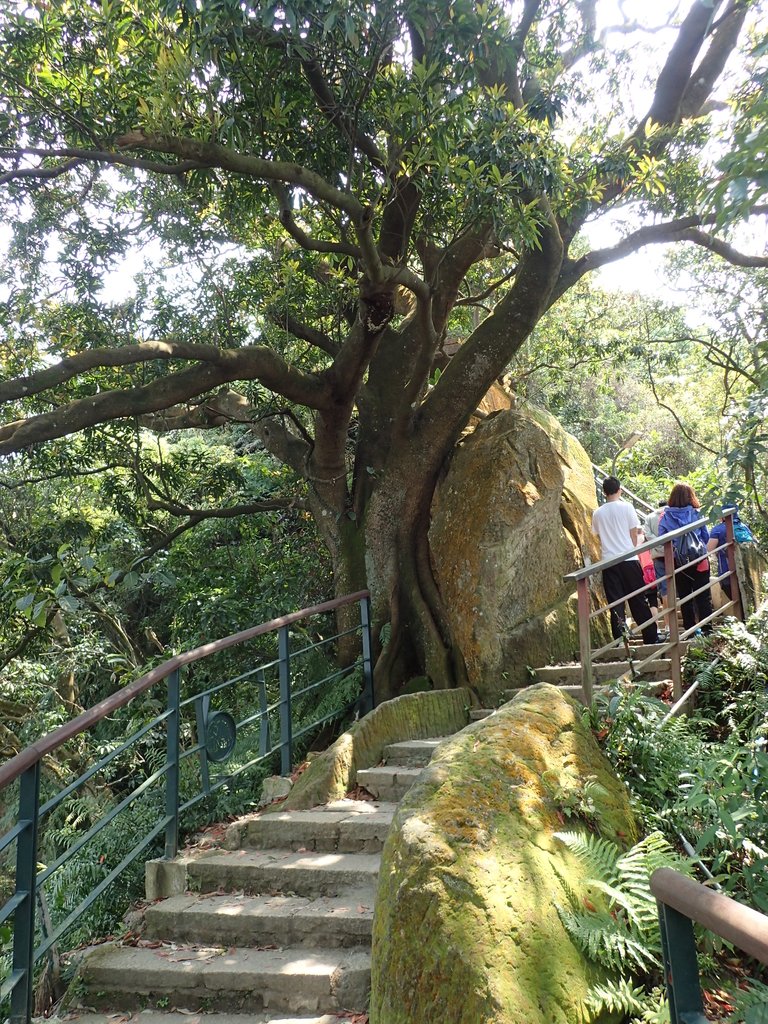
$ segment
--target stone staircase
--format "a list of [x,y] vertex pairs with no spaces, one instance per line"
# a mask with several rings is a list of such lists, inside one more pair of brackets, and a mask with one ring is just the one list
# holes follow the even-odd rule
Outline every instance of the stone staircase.
[[[671,659],[664,654],[665,644],[647,645],[633,642],[630,646],[633,663],[639,663],[648,658],[652,658],[634,680],[647,694],[659,695],[671,682]],[[577,661],[534,669],[534,682],[546,682],[559,688],[577,700],[582,701],[581,666]],[[607,652],[598,656],[593,667],[593,685],[595,694],[608,692],[608,684],[630,672],[630,664],[624,650]],[[471,714],[474,721],[491,715],[494,709],[473,709]],[[519,690],[505,690],[502,695],[507,700],[512,699]],[[681,644],[683,653],[687,650],[688,641]]]
[[[374,903],[381,851],[398,802],[410,788],[443,738],[392,743],[385,750],[382,765],[357,772],[357,783],[371,793],[373,800],[344,799],[310,810],[247,815],[228,827],[221,842],[184,850],[174,861],[154,861],[147,865],[147,900],[141,937],[98,945],[84,959],[77,985],[79,1008],[69,1007],[66,1020],[86,1024],[182,1024],[283,1024],[363,1024],[370,990],[370,948]],[[577,664],[538,669],[537,676],[580,697],[580,685],[573,682]],[[647,686],[662,686],[669,666],[667,658],[652,661]],[[627,662],[602,662],[599,678],[614,679],[628,670]],[[651,648],[637,647],[638,660],[656,652]],[[473,719],[493,714],[493,709],[473,710]]]
[[440,739],[392,743],[385,751],[385,766],[358,773],[358,782],[378,798],[371,801],[344,799],[313,810],[254,814],[229,825],[221,844],[184,850],[173,862],[155,861],[147,865],[147,902],[141,938],[98,945],[84,959],[77,988],[80,1008],[70,1007],[66,1019],[87,1024],[115,1024],[132,1021],[148,1024],[197,1024],[203,1017],[212,1024],[358,1024],[366,1019],[370,982],[370,946],[375,892],[381,852],[397,803],[429,760]]

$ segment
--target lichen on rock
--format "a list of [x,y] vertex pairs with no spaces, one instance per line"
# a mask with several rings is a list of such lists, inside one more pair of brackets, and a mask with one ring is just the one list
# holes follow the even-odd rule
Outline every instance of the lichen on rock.
[[[479,424],[455,452],[434,499],[430,541],[435,573],[453,636],[464,657],[469,680],[487,706],[494,706],[503,690],[528,683],[527,668],[570,660],[579,647],[575,588],[564,581],[564,575],[582,567],[586,556],[597,561],[600,548],[590,529],[596,497],[592,467],[586,451],[548,412],[519,401],[515,408],[498,412]],[[596,632],[604,628],[600,619],[595,622]]]
[[581,718],[579,706],[552,686],[540,685],[526,690],[493,716],[467,728],[440,747],[432,763],[400,805],[384,849],[374,923],[371,1024],[577,1024],[590,1019],[583,1006],[590,984],[600,977],[572,943],[560,921],[556,903],[566,903],[565,889],[586,890],[583,868],[553,835],[564,827],[560,799],[575,807],[588,779],[599,783],[596,814],[588,825],[623,845],[637,838],[626,789],[613,772]]

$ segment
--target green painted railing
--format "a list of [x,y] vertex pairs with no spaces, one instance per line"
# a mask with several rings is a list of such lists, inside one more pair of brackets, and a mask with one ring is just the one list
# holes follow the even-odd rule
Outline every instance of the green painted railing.
[[768,964],[768,917],[671,869],[662,867],[653,873],[650,882],[651,891],[656,898],[659,911],[665,979],[669,1003],[671,1024],[706,1024],[709,1018],[705,1016],[699,973],[693,923],[698,923],[764,964]]
[[[12,1024],[27,1024],[31,1020],[36,966],[51,953],[87,910],[142,856],[162,846],[167,859],[178,852],[180,825],[187,811],[219,790],[246,783],[248,772],[266,766],[287,776],[292,769],[294,744],[357,705],[362,714],[374,706],[368,591],[363,591],[290,614],[173,657],[39,740],[0,767],[0,807],[7,816],[15,798],[18,808],[13,825],[0,839],[0,860],[5,878],[13,878],[12,893],[0,909],[0,936],[6,939],[4,976],[0,988],[0,1017],[7,1006]],[[55,815],[64,816],[83,793],[103,787],[128,753],[133,759],[128,775],[119,779],[119,800],[105,815],[46,864],[38,864],[40,830]],[[131,718],[140,695],[160,706],[155,693],[164,685],[162,707],[120,744],[109,743],[109,750],[76,778],[54,787],[50,771],[41,779],[47,758],[64,745],[86,732],[96,748],[99,723],[109,716],[111,736],[118,732],[121,711],[126,720],[125,733],[131,732]],[[87,896],[52,919],[45,894],[67,872],[96,866],[101,872]],[[355,662],[310,681],[306,666],[311,660],[329,662],[338,642],[360,647]],[[307,717],[308,707],[320,705],[323,693],[337,680],[360,680],[347,705]],[[239,646],[249,667],[230,678],[212,683],[208,677],[216,673],[215,656]],[[359,604],[359,622],[347,630],[324,637],[318,632],[340,607]],[[109,829],[117,828],[129,848],[115,865],[103,865],[99,851]],[[147,771],[135,772],[135,761],[141,760]],[[258,640],[258,651],[244,646]]]

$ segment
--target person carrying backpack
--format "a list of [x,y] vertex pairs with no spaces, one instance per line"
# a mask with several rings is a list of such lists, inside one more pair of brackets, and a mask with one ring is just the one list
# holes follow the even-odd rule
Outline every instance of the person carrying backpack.
[[[710,537],[707,547],[710,552],[718,548],[717,554],[718,562],[718,575],[721,576],[729,571],[727,552],[722,546],[726,540],[726,525],[725,520],[721,519],[720,523],[716,524],[710,532]],[[721,506],[721,511],[733,510],[733,517],[734,539],[738,544],[754,542],[754,538],[748,526],[741,521],[737,507],[732,503],[728,503]],[[732,595],[731,580],[730,576],[719,581],[720,586],[730,602]]]
[[609,603],[616,605],[610,609],[611,630],[614,640],[622,637],[626,630],[625,607],[628,603],[634,621],[640,628],[644,644],[656,644],[660,638],[645,593],[634,593],[643,588],[644,582],[639,558],[634,549],[639,542],[640,526],[637,514],[633,506],[622,500],[620,480],[613,476],[607,476],[603,482],[603,490],[606,500],[592,515],[592,531],[600,540],[603,560],[622,555],[624,560],[603,570],[602,577],[605,594]]
[[[681,606],[684,630],[692,629],[713,613],[712,599],[709,587],[710,567],[707,551],[709,532],[705,524],[673,541],[676,586],[679,600],[682,600],[703,587],[707,589]],[[700,503],[693,488],[688,484],[676,483],[670,493],[665,510],[659,522],[658,532],[661,540],[663,535],[688,525],[700,518]],[[710,633],[713,625],[709,622],[702,627],[702,632]]]

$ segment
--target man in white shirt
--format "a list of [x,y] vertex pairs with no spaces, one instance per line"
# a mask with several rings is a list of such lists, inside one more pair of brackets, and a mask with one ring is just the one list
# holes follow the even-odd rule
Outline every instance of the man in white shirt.
[[621,486],[617,477],[609,476],[603,482],[603,490],[606,500],[592,515],[592,532],[600,538],[603,560],[626,554],[625,560],[603,570],[603,586],[609,604],[618,603],[610,609],[611,628],[614,639],[620,638],[626,629],[625,614],[625,597],[635,623],[642,627],[643,643],[657,643],[659,639],[656,623],[651,621],[651,613],[646,594],[642,593],[631,597],[625,596],[644,587],[643,575],[638,556],[631,552],[637,546],[641,530],[637,514],[633,506],[621,499]]

